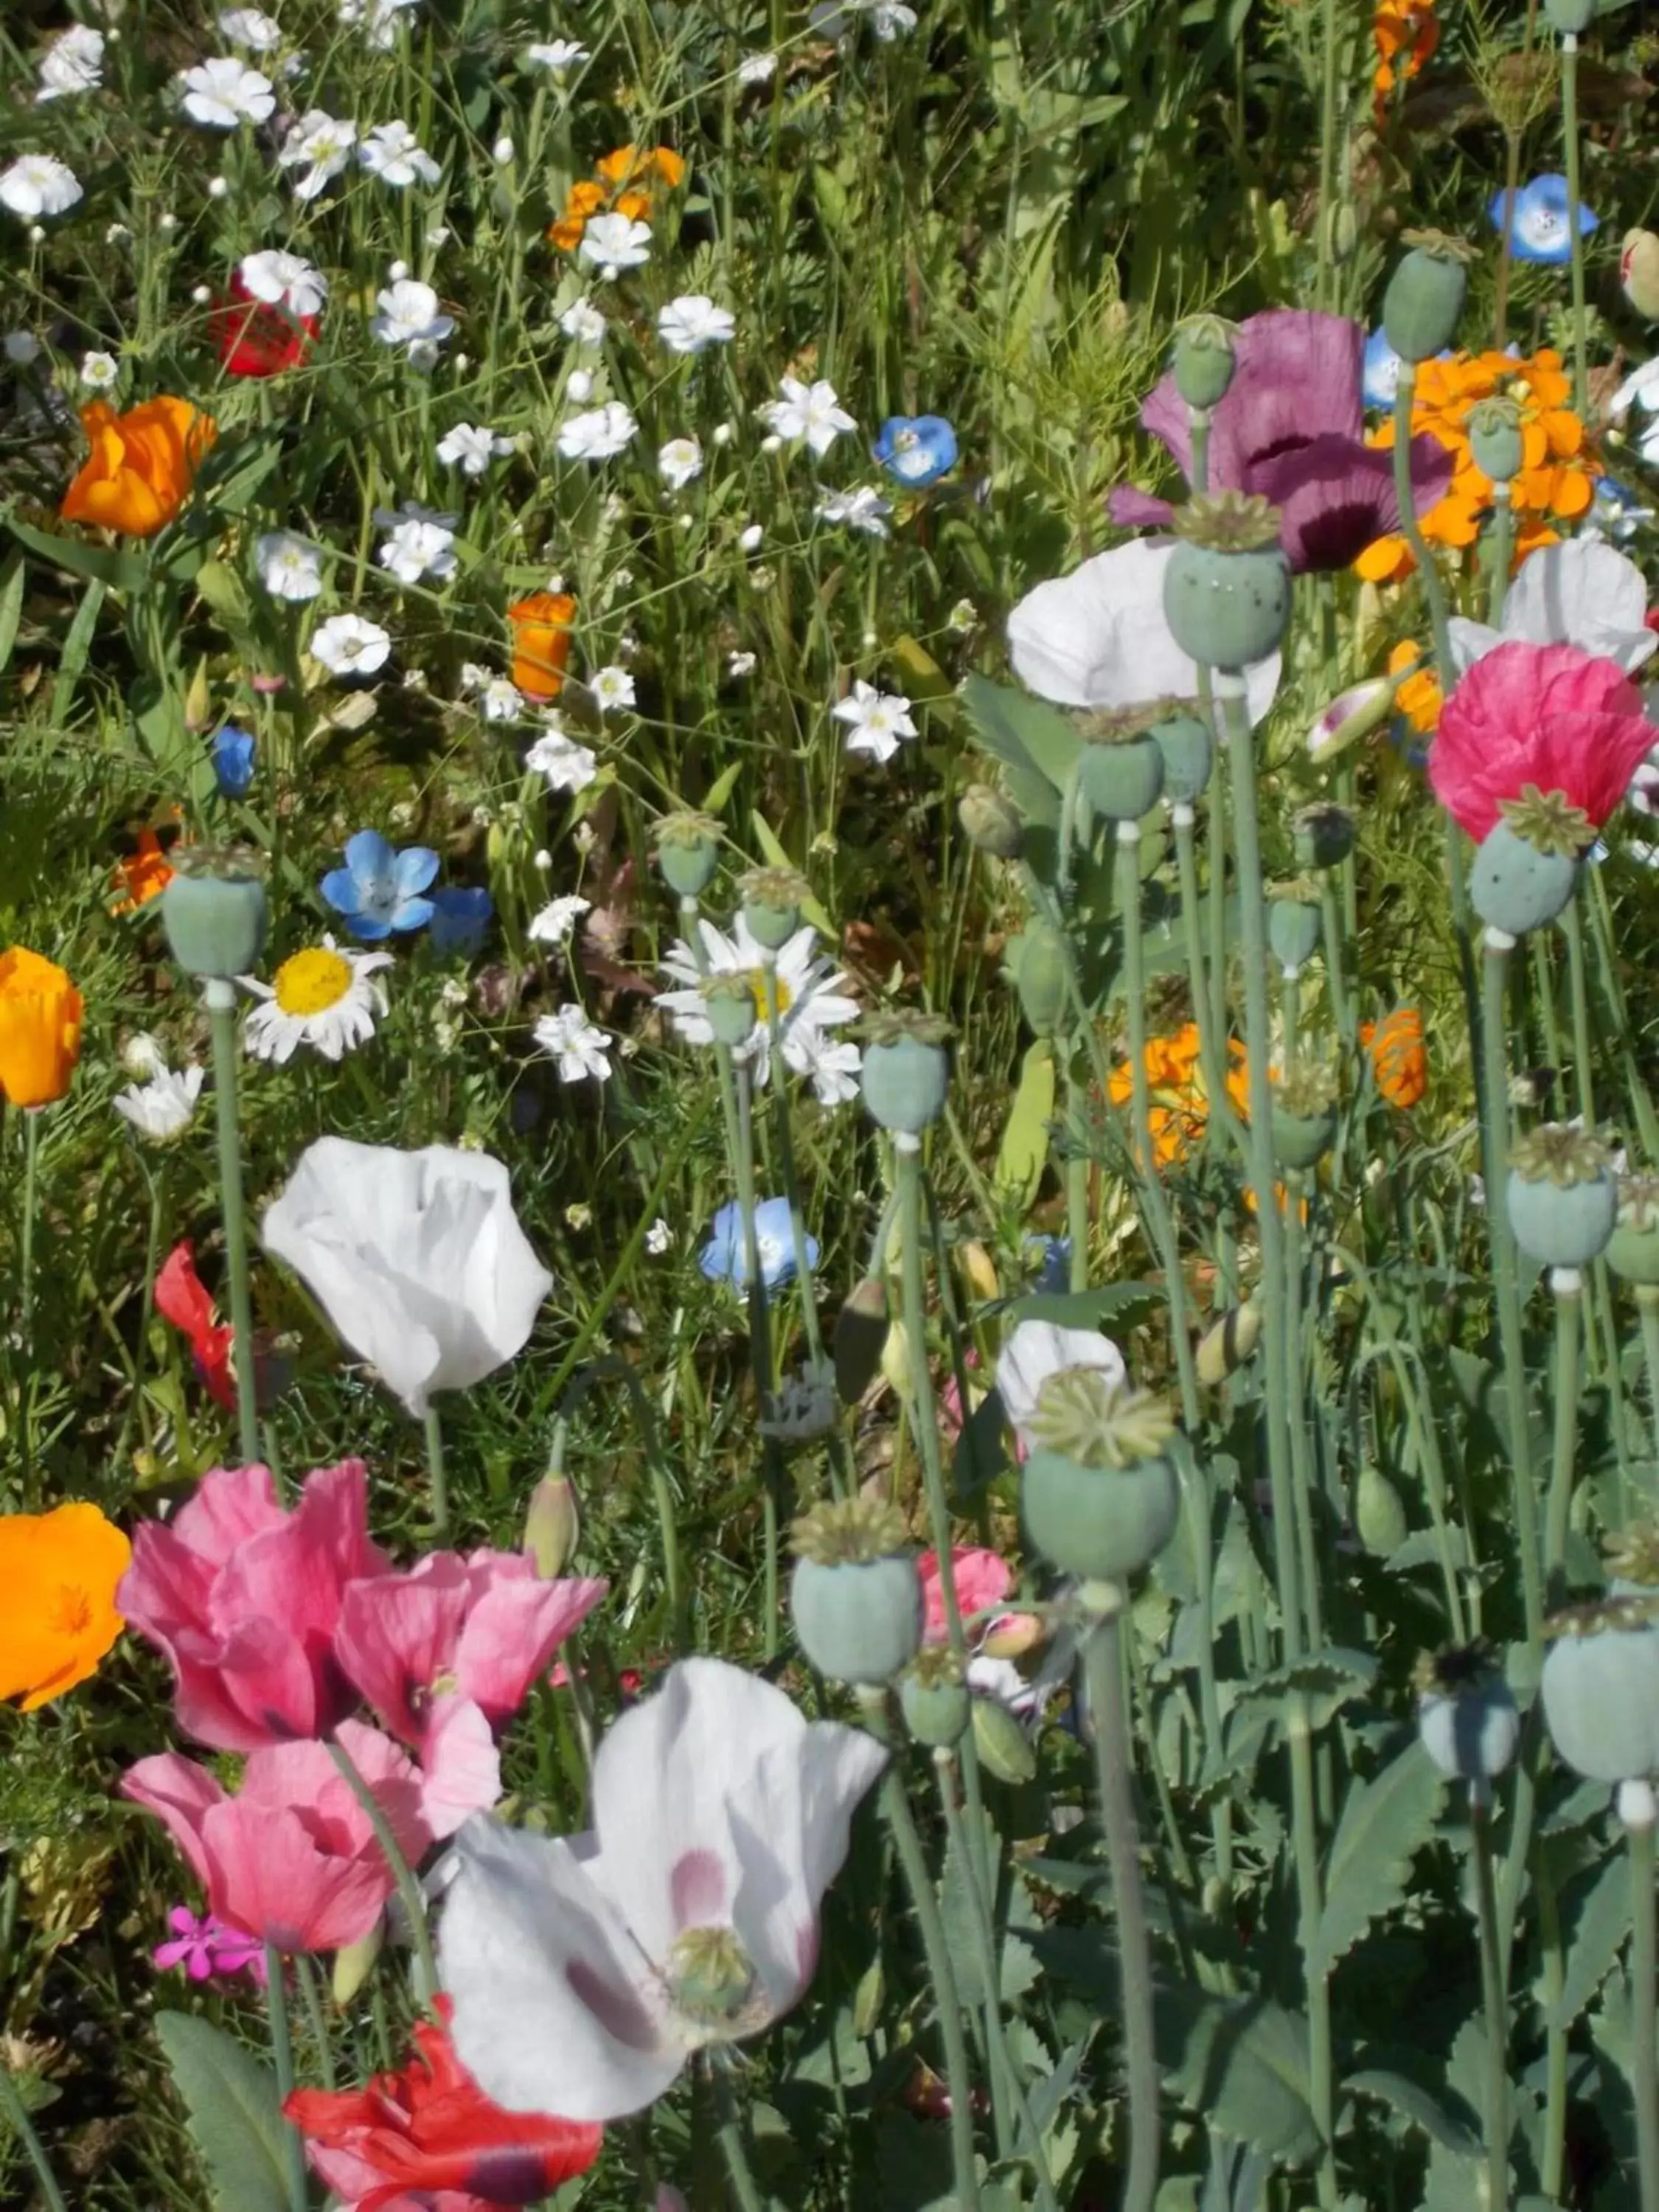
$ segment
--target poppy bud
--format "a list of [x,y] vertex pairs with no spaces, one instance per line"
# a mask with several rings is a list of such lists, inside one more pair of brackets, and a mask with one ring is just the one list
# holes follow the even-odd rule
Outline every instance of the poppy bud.
[[947,1749],[957,1744],[971,1725],[973,1700],[965,1681],[961,1661],[955,1652],[943,1646],[921,1651],[900,1681],[900,1704],[909,1734],[925,1747]]
[[866,1042],[860,1081],[866,1108],[877,1125],[889,1131],[918,1134],[939,1118],[945,1104],[951,1072],[947,1042],[951,1034],[948,1022],[934,1015],[897,1012],[873,1016],[866,1025]]
[[1413,365],[1434,356],[1452,343],[1462,309],[1467,286],[1467,264],[1474,256],[1472,248],[1437,231],[1407,231],[1401,238],[1408,250],[1395,269],[1383,298],[1383,331],[1388,343],[1404,362]]
[[958,801],[958,818],[965,835],[976,849],[995,858],[1010,860],[1018,857],[1024,842],[1024,825],[1017,810],[1005,795],[987,784],[971,785]]
[[161,915],[172,954],[186,973],[201,977],[231,979],[253,968],[264,945],[267,919],[263,856],[247,848],[197,846],[179,848],[173,857],[174,872],[161,896]]
[[921,1645],[926,1601],[901,1513],[885,1501],[862,1498],[822,1503],[793,1525],[792,1536],[797,1559],[791,1585],[791,1613],[802,1650],[811,1664],[829,1679],[872,1686],[887,1685],[915,1658]]
[[1287,562],[1278,541],[1279,514],[1265,499],[1230,490],[1212,497],[1196,497],[1175,513],[1173,526],[1179,541],[1164,571],[1163,592],[1164,616],[1178,646],[1195,661],[1225,671],[1240,672],[1277,649],[1288,622],[1291,600]]
[[1032,1781],[1037,1771],[1036,1750],[1017,1717],[994,1698],[974,1695],[971,1698],[971,1720],[976,1753],[984,1767],[996,1778],[1013,1787]]
[[1638,313],[1649,321],[1659,321],[1659,236],[1648,230],[1635,228],[1626,233],[1622,244],[1620,267],[1620,283],[1628,301]]
[[1236,366],[1235,327],[1217,315],[1202,313],[1187,319],[1176,331],[1173,357],[1173,372],[1177,393],[1188,407],[1206,411],[1215,407],[1224,396],[1232,381]]
[[858,1403],[878,1371],[889,1331],[888,1298],[885,1284],[879,1278],[869,1278],[858,1284],[840,1310],[834,1327],[832,1347],[837,1393],[844,1405]]
[[1405,1509],[1397,1490],[1378,1469],[1368,1463],[1360,1468],[1355,1488],[1353,1524],[1365,1550],[1374,1557],[1388,1559],[1399,1547],[1409,1532]]
[[348,2006],[372,1974],[384,1945],[384,1921],[377,1919],[369,1934],[335,1951],[331,1990],[336,2004],[343,2008]]
[[580,1519],[577,1497],[572,1481],[562,1474],[549,1474],[537,1484],[527,1509],[521,1550],[534,1564],[538,1578],[551,1581],[562,1575],[574,1556],[580,1536]]
[[880,1352],[879,1365],[881,1373],[890,1387],[901,1400],[908,1400],[912,1395],[915,1378],[908,1332],[902,1320],[894,1320],[890,1325]]
[[1206,1387],[1217,1388],[1253,1356],[1264,1327],[1261,1309],[1253,1303],[1227,1310],[1209,1329],[1200,1342],[1196,1356],[1196,1370],[1199,1378]]

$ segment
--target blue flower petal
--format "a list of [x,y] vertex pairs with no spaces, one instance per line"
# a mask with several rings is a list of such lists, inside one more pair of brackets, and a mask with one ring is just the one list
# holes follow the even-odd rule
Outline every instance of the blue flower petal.
[[218,789],[224,797],[239,798],[246,794],[254,780],[257,746],[254,736],[228,723],[216,732],[212,742],[212,757]]
[[387,918],[390,929],[394,933],[404,933],[419,929],[430,921],[434,909],[430,900],[423,896],[398,899]]
[[912,418],[901,416],[888,418],[871,453],[895,479],[910,489],[923,489],[938,480],[955,465],[958,452],[957,437],[949,421],[935,415]]
[[376,913],[360,910],[343,915],[344,926],[355,938],[364,942],[377,942],[386,939],[391,933],[392,926],[388,920]]
[[[1505,213],[1511,258],[1543,265],[1561,265],[1571,259],[1571,205],[1567,179],[1561,173],[1543,173],[1517,189],[1507,210],[1508,192],[1503,186],[1493,193],[1488,207],[1489,219],[1500,232],[1505,228]],[[1599,218],[1580,201],[1577,210],[1580,235],[1588,235],[1599,227]]]
[[395,882],[399,892],[410,896],[425,891],[438,873],[439,857],[434,850],[417,846],[407,848],[397,854],[395,861]]
[[394,874],[398,855],[386,839],[377,831],[364,829],[348,839],[343,849],[346,864],[354,878],[373,896]]
[[429,897],[433,911],[430,932],[430,942],[436,952],[471,957],[482,948],[495,913],[494,902],[488,890],[481,887],[446,887],[434,891]]
[[357,879],[349,867],[330,871],[321,880],[319,887],[323,897],[329,905],[343,915],[349,916],[358,913],[362,893]]

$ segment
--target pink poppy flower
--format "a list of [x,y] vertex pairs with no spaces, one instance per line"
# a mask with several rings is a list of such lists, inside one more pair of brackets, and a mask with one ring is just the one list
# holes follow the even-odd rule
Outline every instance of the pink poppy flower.
[[[254,1751],[233,1796],[206,1768],[175,1752],[141,1759],[123,1778],[122,1793],[160,1818],[207,1893],[210,1911],[229,1927],[286,1953],[331,1950],[355,1942],[372,1931],[393,1887],[393,1877],[367,1816],[322,1741],[310,1741]],[[337,1737],[374,1793],[406,1859],[416,1864],[433,1839],[420,1812],[420,1779],[411,1761],[389,1738],[360,1723],[345,1721]]]
[[[965,1620],[997,1604],[1007,1593],[1012,1581],[1012,1571],[996,1553],[983,1547],[956,1547],[951,1553],[952,1574],[959,1610]],[[938,1552],[931,1549],[920,1555],[916,1563],[925,1599],[924,1643],[930,1644],[942,1644],[947,1640],[947,1621]]]
[[183,1731],[214,1748],[242,1752],[325,1734],[351,1711],[356,1697],[335,1662],[332,1647],[344,1587],[353,1580],[387,1571],[388,1563],[368,1534],[366,1472],[361,1461],[349,1460],[308,1475],[300,1503],[290,1511],[279,1504],[270,1470],[259,1465],[211,1471],[171,1523],[145,1523],[134,1535],[132,1563],[118,1589],[118,1605],[130,1625],[165,1652],[174,1671],[177,1720]]
[[1471,665],[1445,702],[1430,755],[1429,777],[1437,795],[1473,840],[1482,842],[1500,818],[1500,802],[1520,798],[1528,785],[1546,794],[1559,792],[1599,830],[1623,798],[1638,766],[1654,741],[1654,727],[1642,714],[1641,695],[1619,665],[1567,645],[1502,644]]

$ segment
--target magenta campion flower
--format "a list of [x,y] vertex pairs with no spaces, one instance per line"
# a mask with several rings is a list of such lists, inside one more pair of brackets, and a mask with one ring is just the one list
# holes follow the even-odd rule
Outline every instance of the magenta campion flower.
[[230,1977],[244,1972],[263,1987],[267,1977],[261,1942],[228,1926],[214,1913],[199,1916],[181,1905],[169,1911],[168,1923],[173,1931],[173,1937],[155,1948],[151,1956],[156,1968],[166,1971],[182,1966],[190,1980],[199,1984],[216,1976]]
[[[1400,527],[1391,453],[1364,443],[1362,388],[1365,332],[1350,319],[1305,311],[1272,310],[1250,317],[1237,331],[1233,383],[1211,415],[1207,487],[1261,495],[1281,511],[1280,541],[1294,570],[1325,572],[1347,568],[1370,542]],[[1190,481],[1193,456],[1188,411],[1170,372],[1161,380],[1141,408],[1141,424],[1164,443]],[[1419,516],[1441,498],[1451,480],[1452,455],[1426,434],[1411,441],[1413,501]],[[1121,486],[1110,495],[1111,519],[1124,526],[1167,526],[1174,510],[1169,501]]]

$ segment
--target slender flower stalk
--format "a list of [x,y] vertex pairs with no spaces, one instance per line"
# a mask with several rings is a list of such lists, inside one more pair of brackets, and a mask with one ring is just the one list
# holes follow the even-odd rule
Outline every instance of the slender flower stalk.
[[1593,1133],[1596,1126],[1590,1019],[1591,1004],[1583,928],[1577,891],[1562,911],[1560,921],[1567,945],[1577,1103],[1586,1133]]
[[1546,1533],[1545,1569],[1547,1583],[1563,1573],[1570,1516],[1578,1413],[1583,1279],[1576,1267],[1553,1267],[1549,1279],[1554,1309],[1554,1419],[1553,1460]]
[[1412,475],[1412,427],[1417,369],[1412,362],[1401,362],[1396,389],[1394,416],[1393,471],[1401,532],[1414,557],[1431,620],[1437,676],[1443,693],[1449,696],[1456,678],[1450,650],[1448,607],[1443,583],[1418,521]]
[[[736,1146],[733,1161],[742,1227],[751,1367],[759,1404],[764,1407],[774,1389],[775,1378],[770,1335],[769,1299],[759,1259],[755,1176],[752,1077],[747,1062],[733,1066],[737,1097]],[[780,1536],[783,1470],[775,1441],[763,1437],[764,1573],[764,1655],[768,1661],[776,1656],[780,1635]],[[723,1063],[732,1066],[733,1057],[726,1046],[718,1047]],[[804,1289],[810,1298],[810,1277]]]
[[22,1188],[20,1261],[20,1323],[25,1346],[28,1346],[32,1327],[33,1292],[33,1243],[38,1200],[38,1161],[41,1108],[22,1109],[24,1142],[24,1170]]
[[0,2061],[0,2117],[22,2147],[40,2187],[42,2212],[69,2212],[47,2154],[33,2124],[16,2082],[9,2067]]
[[730,2070],[719,2054],[709,2054],[708,2069],[715,2100],[717,2117],[717,2136],[732,2192],[740,2212],[765,2212],[766,2199],[754,2174],[748,2154],[744,2126],[733,2094]]
[[815,1299],[811,1291],[812,1273],[793,1149],[787,1089],[784,1080],[783,1035],[775,953],[763,952],[762,963],[773,1081],[775,1118],[783,1192],[787,1200],[797,1279],[801,1287],[802,1321],[809,1356],[815,1366],[823,1365],[824,1355]]
[[448,1498],[445,1453],[439,1412],[434,1405],[428,1407],[424,1419],[424,1434],[434,1540],[440,1545],[447,1544],[449,1534]]
[[1488,544],[1489,575],[1488,623],[1494,629],[1501,627],[1513,553],[1514,524],[1512,490],[1508,482],[1493,483],[1493,513],[1491,535]]
[[243,1189],[237,1098],[237,1054],[234,985],[226,977],[204,978],[204,996],[210,1017],[215,1088],[221,1198],[226,1245],[240,1455],[245,1465],[259,1460],[259,1440],[255,1393],[256,1380],[250,1267]]
[[1580,216],[1581,149],[1577,93],[1578,41],[1577,33],[1566,31],[1560,38],[1562,111],[1568,205],[1567,220],[1571,255],[1571,317],[1574,338],[1574,410],[1583,422],[1588,419],[1587,319],[1583,240]]
[[1650,1402],[1650,1410],[1656,1455],[1659,1457],[1659,1285],[1638,1285],[1636,1295],[1644,1359],[1647,1370]]
[[420,1882],[402,1851],[380,1804],[344,1747],[332,1737],[326,1742],[330,1756],[370,1823],[392,1877],[409,1924],[409,1934],[416,1953],[416,1969],[414,1978],[416,1996],[422,2004],[428,2004],[440,1987],[424,1898]]
[[1640,2212],[1659,2212],[1659,2050],[1656,2046],[1656,1987],[1655,1803],[1650,1784],[1626,1782],[1620,1791],[1620,1811],[1626,1827],[1632,1883],[1632,2092],[1637,2112]]
[[1490,1819],[1489,1784],[1482,1779],[1471,1784],[1468,1811],[1480,1954],[1486,2041],[1484,2130],[1488,2172],[1486,2212],[1509,2212],[1508,2151],[1510,2130],[1508,2091],[1509,2017],[1504,1957],[1498,1935]]
[[[285,2101],[295,2086],[290,2024],[289,2020],[283,1954],[269,1940],[264,1946],[267,2010],[278,2105]],[[282,2123],[286,2188],[290,2212],[307,2212],[307,2169],[303,2139],[297,2127],[285,2118]]]

